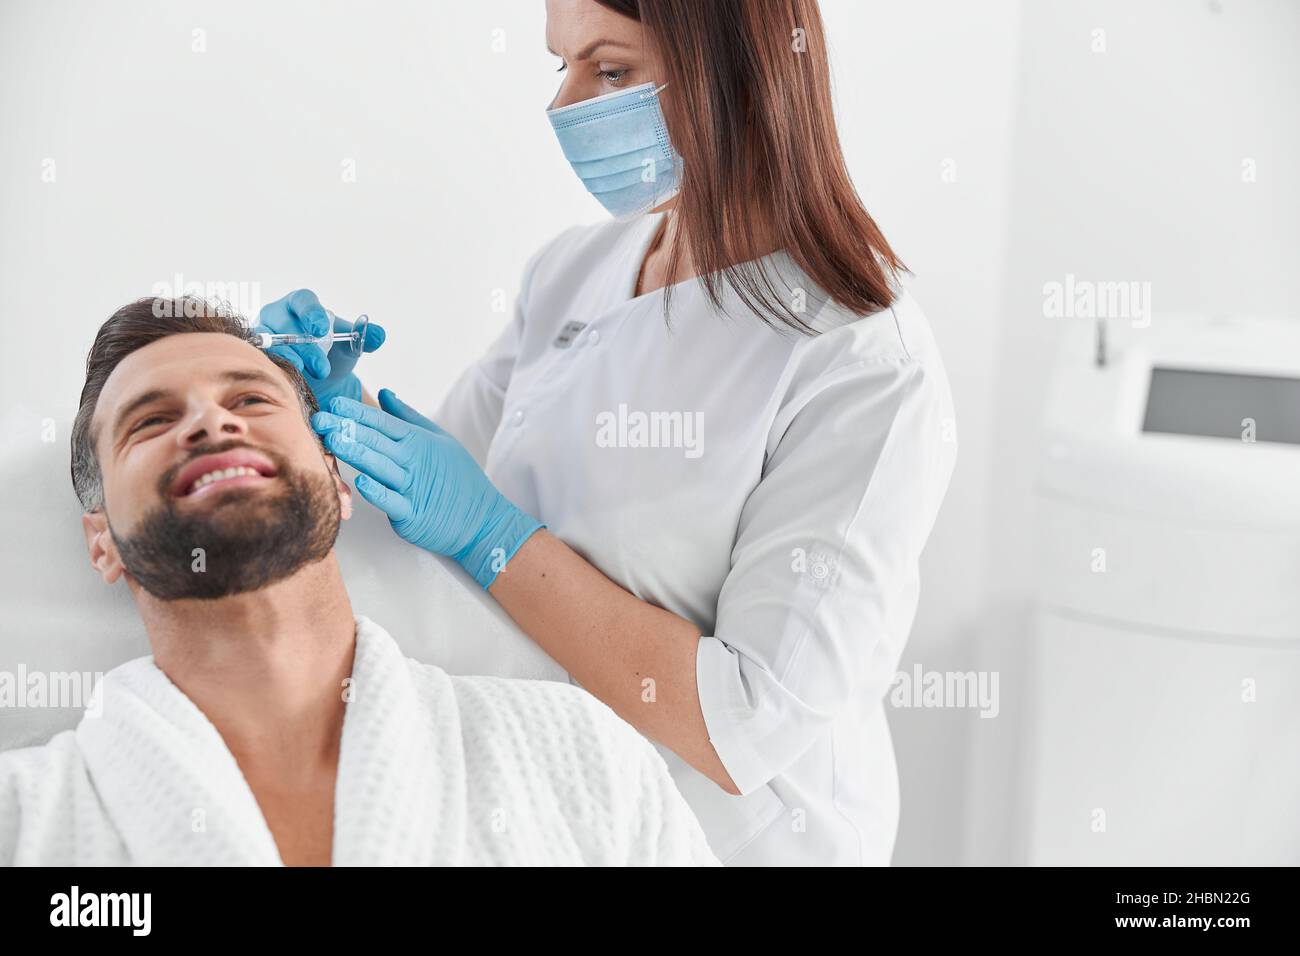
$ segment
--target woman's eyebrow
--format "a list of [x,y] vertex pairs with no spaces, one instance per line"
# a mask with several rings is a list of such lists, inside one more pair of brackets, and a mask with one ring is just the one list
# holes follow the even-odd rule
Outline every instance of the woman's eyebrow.
[[[574,60],[579,61],[587,59],[591,57],[595,51],[604,46],[608,46],[617,47],[625,49],[634,49],[632,45],[625,42],[602,38],[591,42],[574,56]],[[547,48],[547,52],[554,56],[560,56],[548,44]]]

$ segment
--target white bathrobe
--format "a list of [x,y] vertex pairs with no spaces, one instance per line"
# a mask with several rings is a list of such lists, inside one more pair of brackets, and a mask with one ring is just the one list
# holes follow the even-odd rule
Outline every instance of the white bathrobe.
[[[441,668],[407,659],[383,628],[359,616],[351,698],[346,706],[334,803],[333,865],[718,865],[698,824],[654,747],[605,705],[580,688],[561,683],[447,675]],[[77,729],[58,734],[47,745],[0,753],[0,865],[282,865],[275,842],[245,778],[216,728],[147,656],[106,673]]]

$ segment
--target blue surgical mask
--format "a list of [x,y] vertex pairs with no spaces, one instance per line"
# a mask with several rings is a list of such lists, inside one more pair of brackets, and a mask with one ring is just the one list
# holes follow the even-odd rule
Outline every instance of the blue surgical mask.
[[586,187],[616,219],[625,220],[652,209],[676,195],[680,187],[681,159],[671,145],[657,94],[665,87],[648,83],[547,111],[563,152]]

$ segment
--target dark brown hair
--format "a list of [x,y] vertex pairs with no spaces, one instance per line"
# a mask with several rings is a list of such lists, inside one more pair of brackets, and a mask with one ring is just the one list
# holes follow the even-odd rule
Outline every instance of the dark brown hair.
[[[887,308],[896,296],[897,272],[906,270],[859,199],[845,165],[834,120],[822,22],[816,0],[596,0],[607,9],[641,22],[662,73],[655,81],[670,84],[661,100],[671,142],[683,160],[682,187],[675,213],[686,247],[713,307],[721,309],[721,280],[729,283],[743,303],[769,324],[781,323],[806,333],[812,330],[753,260],[762,240],[749,213],[757,207],[759,224],[771,230],[776,242],[825,295],[857,316]],[[669,251],[669,274],[675,274],[683,249]]]
[[[96,438],[92,423],[99,398],[105,383],[117,365],[131,353],[162,338],[181,333],[208,332],[229,334],[246,341],[252,341],[247,321],[223,304],[192,296],[177,298],[145,297],[120,308],[100,327],[87,358],[85,380],[71,434],[71,474],[74,490],[85,511],[92,512],[103,506],[102,475],[95,450]],[[267,357],[284,372],[294,387],[307,420],[318,410],[318,403],[301,373],[287,360],[267,352]]]

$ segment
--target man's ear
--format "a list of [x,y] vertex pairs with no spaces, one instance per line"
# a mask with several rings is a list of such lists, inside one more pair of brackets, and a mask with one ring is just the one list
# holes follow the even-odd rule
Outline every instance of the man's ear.
[[342,477],[339,470],[337,458],[332,455],[326,454],[327,459],[331,466],[332,476],[340,502],[340,514],[341,520],[349,520],[352,514],[352,487]]
[[102,509],[94,512],[82,513],[82,523],[91,564],[106,583],[113,584],[124,574],[124,567],[112,537],[105,513]]

